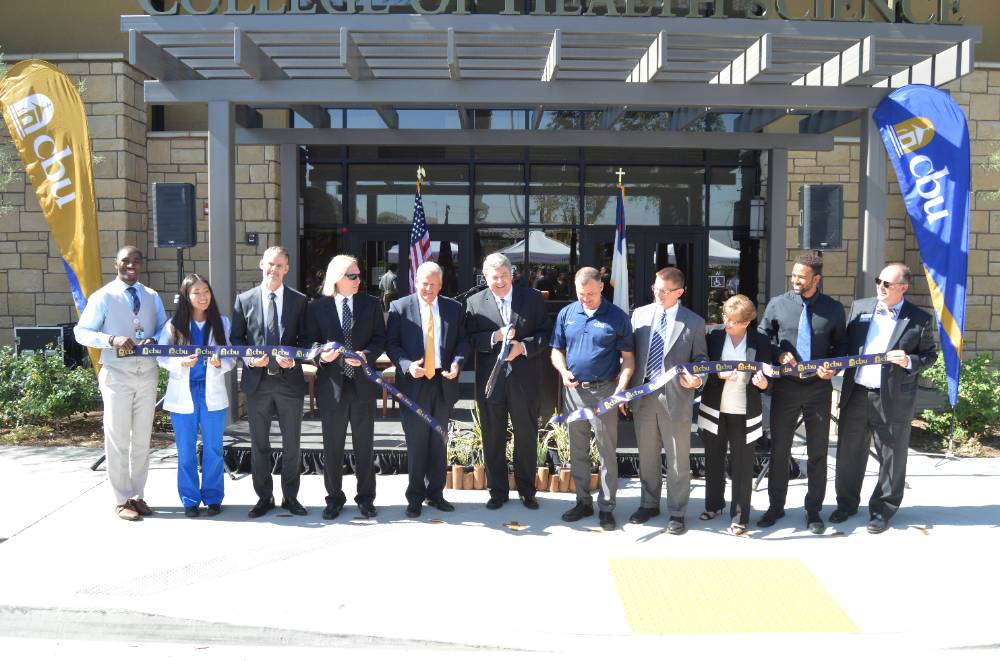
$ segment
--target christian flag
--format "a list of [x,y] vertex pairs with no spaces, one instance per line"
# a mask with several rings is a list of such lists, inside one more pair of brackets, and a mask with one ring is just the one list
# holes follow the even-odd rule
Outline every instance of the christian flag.
[[948,381],[949,401],[955,406],[958,394],[965,314],[969,237],[970,163],[969,137],[965,114],[946,92],[926,85],[910,85],[891,92],[876,109],[874,117],[894,168],[915,233],[929,286],[930,295],[939,325],[940,338]]
[[[101,286],[100,250],[89,134],[83,103],[72,81],[52,64],[39,60],[26,60],[14,65],[0,81],[0,106],[10,134],[19,153],[64,263],[72,296],[79,315],[83,311],[88,296]],[[97,353],[91,352],[95,368]]]
[[624,188],[622,184],[618,184],[616,188],[616,230],[613,248],[613,256],[610,283],[614,290],[614,298],[613,303],[622,309],[626,314],[630,314],[629,303],[629,283],[627,261],[627,246],[625,234],[624,201]]
[[429,232],[422,202],[420,182],[418,180],[414,206],[413,217],[409,242],[409,284],[411,293],[416,293],[416,275],[418,267],[423,263],[430,260],[432,256]]

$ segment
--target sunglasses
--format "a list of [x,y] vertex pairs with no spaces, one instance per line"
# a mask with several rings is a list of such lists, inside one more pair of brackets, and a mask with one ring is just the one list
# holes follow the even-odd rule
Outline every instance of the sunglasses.
[[352,281],[358,280],[360,278],[360,274],[358,273],[347,273],[343,276]]
[[875,282],[876,286],[885,286],[886,288],[890,288],[900,285],[904,283],[891,283],[887,281],[882,280],[879,278],[875,278],[874,282]]

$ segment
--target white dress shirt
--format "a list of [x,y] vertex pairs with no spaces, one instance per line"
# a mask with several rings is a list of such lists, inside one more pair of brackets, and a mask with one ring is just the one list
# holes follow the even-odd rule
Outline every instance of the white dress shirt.
[[450,365],[442,365],[441,360],[441,346],[442,342],[441,329],[441,319],[438,299],[436,296],[433,302],[429,307],[422,299],[418,299],[421,317],[421,325],[424,339],[426,340],[428,328],[428,308],[432,308],[434,323],[434,335],[436,343],[436,347],[435,362],[437,367],[446,371],[450,369]]
[[341,328],[344,326],[343,313],[343,301],[346,299],[353,318],[353,297],[343,295],[339,293],[335,295],[335,305]]
[[[889,346],[889,342],[896,325],[899,312],[902,305],[902,300],[890,309],[896,312],[891,314],[885,312],[881,303],[877,304],[872,316],[862,354],[876,354],[886,352]],[[858,368],[854,382],[866,387],[877,389],[881,387],[881,378],[883,365],[870,365]]]
[[[751,375],[740,371],[737,381],[725,381],[720,404],[720,413],[746,415],[746,385]],[[742,362],[747,360],[747,337],[745,333],[739,344],[733,345],[731,338],[727,334],[725,338],[721,357],[721,361],[731,361]],[[720,373],[721,378],[724,373]]]

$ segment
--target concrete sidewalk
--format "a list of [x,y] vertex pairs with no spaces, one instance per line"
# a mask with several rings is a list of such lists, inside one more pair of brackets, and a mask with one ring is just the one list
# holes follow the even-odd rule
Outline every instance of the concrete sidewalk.
[[[496,512],[485,510],[486,492],[447,491],[458,510],[444,515],[427,506],[418,521],[404,517],[406,476],[378,477],[377,521],[358,520],[352,504],[333,522],[322,521],[322,476],[303,476],[299,499],[310,509],[308,517],[291,517],[279,510],[253,522],[245,514],[255,500],[249,478],[226,481],[225,512],[216,519],[186,520],[177,497],[175,463],[154,452],[146,498],[157,514],[136,524],[115,518],[104,473],[88,470],[99,451],[2,447],[0,461],[0,545],[0,652],[7,658],[79,658],[80,654],[132,658],[269,658],[292,647],[301,659],[347,653],[363,657],[396,653],[504,655],[538,653],[594,656],[638,652],[784,657],[807,652],[940,654],[961,648],[963,656],[995,655],[1000,641],[992,596],[1000,590],[1000,571],[994,557],[1000,545],[1000,460],[948,460],[910,454],[907,499],[888,533],[867,535],[865,512],[817,537],[806,532],[802,504],[806,481],[796,479],[790,487],[787,514],[776,527],[741,539],[725,535],[726,517],[701,523],[703,481],[694,480],[686,536],[660,534],[667,520],[661,516],[640,527],[625,522],[638,503],[638,481],[621,480],[616,513],[620,530],[601,533],[595,516],[572,526],[558,520],[575,496],[542,493],[538,512],[528,511],[515,500]],[[841,614],[838,627],[784,627],[785,596],[763,589],[747,595],[734,588],[732,600],[746,599],[758,628],[748,631],[743,617],[715,618],[725,600],[705,604],[701,589],[640,597],[637,590],[613,567],[646,567],[639,561],[656,560],[671,572],[693,558],[724,571],[738,561],[783,561],[803,568],[806,583],[815,583],[815,602]],[[684,625],[670,633],[639,634],[644,608],[672,608]],[[754,493],[754,523],[766,506],[766,490]],[[833,504],[832,460],[825,516]]]

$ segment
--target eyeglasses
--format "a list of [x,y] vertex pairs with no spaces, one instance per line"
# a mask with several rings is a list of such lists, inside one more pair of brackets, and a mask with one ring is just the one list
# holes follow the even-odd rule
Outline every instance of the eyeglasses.
[[887,288],[891,288],[895,286],[899,286],[906,283],[891,283],[887,281],[882,280],[876,277],[874,281],[877,287],[881,286],[885,286]]
[[682,287],[667,289],[660,288],[653,285],[652,289],[654,293],[663,295],[667,295],[673,292],[685,289]]
[[360,273],[345,273],[344,277],[352,281],[358,280],[360,277]]

